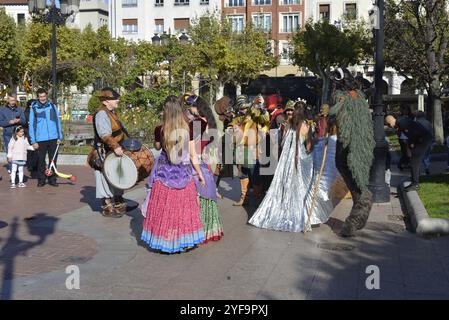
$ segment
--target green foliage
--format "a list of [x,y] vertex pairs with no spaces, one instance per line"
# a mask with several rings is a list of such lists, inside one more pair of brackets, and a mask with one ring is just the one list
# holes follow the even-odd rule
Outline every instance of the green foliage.
[[360,90],[357,97],[353,97],[346,92],[338,91],[334,92],[336,104],[331,108],[331,114],[336,116],[337,123],[339,131],[338,138],[343,144],[343,148],[349,147],[348,161],[348,165],[351,172],[358,187],[362,190],[366,190],[368,186],[371,166],[373,159],[373,151],[375,146],[374,135],[374,131],[372,117],[369,111],[369,106],[363,93]]
[[93,114],[96,110],[101,104],[101,102],[98,96],[98,92],[93,92],[91,97],[90,98],[88,102],[88,110],[90,114]]
[[121,98],[121,104],[123,108],[127,108],[131,105],[131,108],[150,108],[155,110],[155,112],[161,112],[164,100],[167,96],[172,95],[179,96],[181,93],[178,88],[173,87],[168,85],[161,85],[163,86],[144,88],[138,88],[132,91],[125,93]]
[[335,26],[326,21],[315,22],[308,21],[303,29],[294,34],[291,43],[293,49],[291,57],[295,65],[302,67],[306,67],[321,78],[323,81],[322,93],[325,101],[327,100],[329,77],[332,67],[354,65],[364,60],[369,56],[371,56],[373,47],[370,33],[364,22],[359,22],[355,21],[345,24],[344,30],[340,30]]
[[0,84],[6,84],[11,90],[18,79],[18,69],[19,51],[17,37],[17,28],[13,19],[6,14],[4,8],[0,8]]
[[428,176],[420,178],[420,189],[418,192],[419,196],[423,203],[430,216],[434,218],[449,218],[449,197],[446,196],[449,194],[449,174],[439,174],[441,175]]
[[123,107],[118,110],[118,114],[120,118],[122,123],[129,132],[130,136],[139,138],[148,145],[152,143],[154,139],[154,130],[156,126],[160,124],[160,117],[157,109],[141,106],[143,107],[139,107],[129,108]]
[[249,23],[242,33],[233,33],[230,25],[224,16],[220,18],[215,14],[206,14],[194,20],[188,32],[196,49],[191,52],[188,61],[194,64],[195,70],[208,78],[210,82],[214,87],[221,86],[229,82],[240,83],[256,77],[263,71],[271,69],[278,64],[277,58],[265,54],[266,43],[268,40],[267,35],[260,30],[253,28]]

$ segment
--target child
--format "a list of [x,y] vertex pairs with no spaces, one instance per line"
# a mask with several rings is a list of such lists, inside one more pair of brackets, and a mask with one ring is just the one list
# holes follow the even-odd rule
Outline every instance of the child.
[[23,127],[19,126],[15,130],[13,136],[10,141],[8,145],[8,152],[7,157],[9,162],[12,162],[11,177],[11,189],[17,188],[15,183],[17,170],[19,175],[19,182],[18,187],[23,188],[27,186],[23,182],[23,177],[24,175],[23,170],[27,160],[27,150],[35,150],[29,143],[25,136],[25,132]]

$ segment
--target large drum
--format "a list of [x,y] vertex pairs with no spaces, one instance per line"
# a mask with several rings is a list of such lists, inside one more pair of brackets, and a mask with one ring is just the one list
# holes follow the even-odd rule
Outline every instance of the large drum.
[[112,152],[106,156],[103,167],[103,173],[110,184],[119,189],[125,190],[133,187],[138,182],[149,176],[154,162],[154,158],[151,151],[143,145],[139,151],[132,151],[124,150],[124,156],[121,157],[117,156]]

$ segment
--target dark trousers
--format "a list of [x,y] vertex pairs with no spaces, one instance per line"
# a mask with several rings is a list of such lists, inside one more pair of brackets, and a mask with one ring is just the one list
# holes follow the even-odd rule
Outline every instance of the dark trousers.
[[416,183],[417,184],[419,183],[420,167],[422,161],[425,156],[427,151],[431,147],[432,143],[431,139],[427,140],[425,140],[415,144],[413,148],[411,148],[411,154],[412,154],[410,162],[411,168],[411,177],[412,183]]
[[[10,141],[12,137],[13,136],[3,135],[4,143],[4,150],[7,155],[8,151],[8,146]],[[7,170],[11,171],[11,163],[9,162],[7,162]]]
[[351,225],[355,229],[360,229],[364,227],[368,219],[372,205],[372,193],[367,188],[362,191],[360,187],[356,183],[350,170],[348,164],[348,158],[349,148],[344,148],[342,143],[337,141],[336,152],[336,166],[344,180],[351,194],[353,202],[349,217],[347,218],[345,222]]
[[399,167],[401,167],[401,168],[410,164],[410,159],[407,153],[408,145],[408,140],[406,139],[399,139],[400,146],[401,152],[401,157],[399,161]]
[[[57,139],[46,141],[38,142],[39,147],[37,151],[38,155],[38,181],[44,183],[46,179],[45,171],[47,167],[46,158],[47,153],[49,157],[49,161],[51,161],[55,153],[57,145]],[[56,182],[56,173],[52,173],[54,174],[47,178],[50,183]],[[55,160],[55,166],[56,164],[57,156]]]

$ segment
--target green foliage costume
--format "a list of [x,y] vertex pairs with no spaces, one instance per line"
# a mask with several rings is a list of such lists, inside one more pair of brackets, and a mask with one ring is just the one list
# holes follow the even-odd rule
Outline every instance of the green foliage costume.
[[355,231],[362,229],[366,224],[372,205],[372,194],[368,189],[368,185],[371,165],[373,160],[373,151],[375,146],[372,117],[369,111],[369,106],[363,93],[358,90],[349,89],[345,91],[339,90],[334,91],[334,100],[336,103],[331,110],[331,116],[335,116],[337,127],[337,138],[336,165],[346,184],[351,193],[353,201],[353,206],[349,216],[346,220],[341,231],[341,236],[354,236]]

